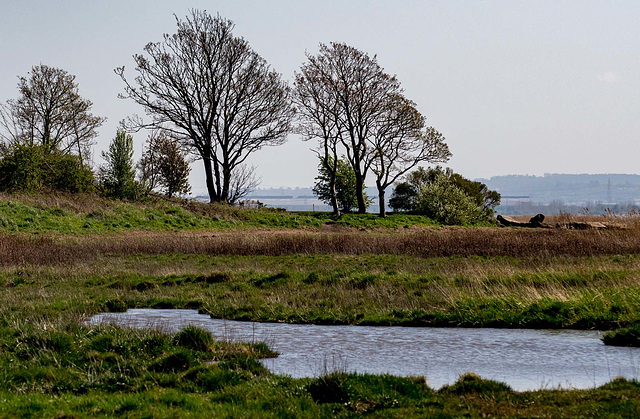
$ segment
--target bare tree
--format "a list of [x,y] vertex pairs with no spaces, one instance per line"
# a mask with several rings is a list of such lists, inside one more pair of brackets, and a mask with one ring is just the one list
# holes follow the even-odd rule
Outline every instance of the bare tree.
[[83,164],[89,160],[89,151],[97,134],[96,130],[107,119],[91,115],[92,102],[81,97],[74,76],[69,74],[64,70],[44,65],[33,66],[28,77],[20,77],[18,85],[20,98],[8,101],[0,107],[0,126],[5,129],[0,133],[0,137],[9,144],[40,145],[47,152],[58,151],[77,154]]
[[375,56],[371,57],[355,48],[339,43],[332,43],[328,45],[320,44],[320,52],[315,56],[308,55],[309,65],[318,73],[316,77],[327,91],[325,95],[335,101],[337,114],[338,136],[356,175],[356,191],[358,203],[358,212],[365,213],[367,208],[364,192],[365,179],[370,166],[368,163],[369,143],[377,128],[387,116],[388,97],[401,94],[402,90],[396,78],[385,73],[378,64]]
[[335,185],[335,167],[329,167],[327,161],[337,162],[338,146],[342,146],[355,174],[358,212],[365,213],[368,205],[364,192],[365,179],[369,171],[374,172],[380,201],[380,215],[385,216],[385,189],[403,174],[421,162],[439,162],[448,160],[450,154],[441,134],[431,128],[423,130],[425,123],[424,118],[417,110],[414,103],[405,98],[399,82],[395,77],[384,72],[375,58],[345,44],[332,43],[328,45],[321,44],[318,55],[307,54],[308,61],[302,66],[300,74],[296,74],[296,104],[301,117],[299,130],[308,138],[319,138],[321,146],[317,152],[327,172],[333,174],[333,185]]
[[369,140],[369,151],[366,164],[376,176],[376,184],[379,200],[379,215],[382,217],[386,216],[386,209],[385,192],[387,187],[394,183],[397,179],[422,162],[434,163],[447,161],[451,155],[442,135],[432,127],[424,129],[425,119],[418,111],[413,102],[400,95],[389,96],[389,101],[385,107],[386,115],[376,125],[374,133]]
[[177,19],[177,34],[165,35],[162,42],[146,44],[145,55],[134,55],[138,75],[132,84],[124,77],[124,66],[115,70],[125,84],[124,98],[129,98],[142,105],[153,121],[144,124],[140,118],[129,119],[129,128],[136,129],[162,126],[187,140],[186,144],[203,161],[207,187],[211,202],[230,202],[235,168],[244,163],[249,155],[265,146],[283,145],[290,130],[294,112],[290,103],[290,90],[279,74],[270,69],[265,60],[252,50],[244,39],[232,35],[234,23],[219,16],[213,17],[203,11],[193,10],[185,20]]
[[235,167],[233,172],[232,181],[230,187],[229,197],[228,201],[233,204],[243,198],[257,187],[260,181],[255,172],[255,167],[246,164],[242,164]]
[[328,86],[325,74],[330,73],[331,69],[326,67],[326,61],[307,55],[309,62],[303,65],[300,73],[295,73],[295,92],[294,101],[299,118],[299,123],[295,131],[302,135],[304,140],[318,139],[319,145],[314,151],[319,156],[322,172],[326,173],[331,206],[335,215],[340,216],[340,210],[336,185],[338,165],[338,149],[341,137],[340,112],[335,91]]

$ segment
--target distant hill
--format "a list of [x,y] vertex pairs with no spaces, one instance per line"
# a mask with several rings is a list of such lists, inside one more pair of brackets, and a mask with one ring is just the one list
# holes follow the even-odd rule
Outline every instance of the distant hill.
[[546,174],[542,176],[516,175],[495,176],[489,179],[478,179],[490,188],[498,191],[504,196],[528,196],[531,202],[548,204],[554,201],[562,201],[567,204],[608,203],[629,203],[640,199],[640,175],[630,174]]

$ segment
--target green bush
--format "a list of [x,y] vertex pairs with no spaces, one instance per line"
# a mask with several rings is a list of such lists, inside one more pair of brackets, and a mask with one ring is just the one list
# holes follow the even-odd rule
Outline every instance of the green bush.
[[77,156],[54,153],[49,156],[49,160],[50,166],[53,172],[48,181],[45,180],[45,185],[54,190],[66,191],[74,193],[88,192],[93,189],[95,184],[94,175],[90,168],[83,165]]
[[44,188],[48,189],[72,192],[86,192],[92,189],[94,184],[94,177],[91,169],[83,165],[77,156],[63,153],[58,151],[48,152],[44,146],[14,145],[9,149],[5,149],[0,160],[0,190],[11,191],[22,191],[33,192]]
[[500,194],[495,191],[490,191],[485,184],[467,179],[449,169],[445,169],[439,167],[426,169],[420,168],[408,174],[403,182],[396,184],[388,204],[396,211],[409,211],[424,215],[445,224],[471,224],[488,220],[492,218],[494,213],[493,208],[500,204]]
[[445,176],[440,176],[433,182],[421,188],[416,199],[416,211],[444,224],[451,225],[466,225],[484,221],[486,219],[485,212],[482,207],[477,205],[464,191],[449,180]]

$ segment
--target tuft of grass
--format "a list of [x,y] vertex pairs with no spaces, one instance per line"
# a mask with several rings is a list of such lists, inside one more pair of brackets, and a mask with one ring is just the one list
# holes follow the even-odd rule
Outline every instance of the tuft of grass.
[[195,359],[191,351],[181,349],[169,354],[150,364],[148,368],[150,371],[168,373],[174,373],[187,370],[195,364]]
[[350,396],[349,395],[347,381],[347,374],[336,372],[334,373],[326,374],[314,380],[307,385],[306,389],[316,403],[344,403],[348,401]]
[[640,347],[640,323],[630,327],[623,328],[609,332],[604,335],[602,339],[605,345],[619,346]]
[[446,394],[467,395],[467,394],[490,395],[497,393],[513,393],[513,390],[507,385],[497,381],[484,379],[473,373],[467,373],[460,376],[458,380],[454,384],[443,386],[439,391]]
[[427,387],[424,377],[396,377],[388,375],[377,375],[349,373],[334,371],[314,379],[307,384],[306,389],[314,401],[319,404],[339,404],[340,408],[358,413],[369,413],[380,410],[391,409],[404,405],[425,401],[432,398],[434,392]]
[[188,325],[177,334],[174,339],[176,345],[188,348],[197,351],[209,351],[212,347],[214,343],[214,339],[210,332],[198,327],[192,325]]

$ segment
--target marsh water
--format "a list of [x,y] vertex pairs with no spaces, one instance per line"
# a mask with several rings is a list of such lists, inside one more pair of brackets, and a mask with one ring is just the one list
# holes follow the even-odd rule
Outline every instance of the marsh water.
[[460,375],[466,372],[474,372],[484,378],[505,382],[518,391],[546,388],[589,388],[603,384],[618,376],[634,379],[640,378],[640,349],[605,346],[600,339],[603,333],[596,331],[469,328],[372,327],[366,326],[327,326],[245,322],[213,319],[194,310],[131,309],[124,313],[103,313],[90,318],[90,324],[113,323],[135,328],[159,328],[168,332],[175,332],[190,324],[209,330],[217,339],[250,342],[264,342],[280,353],[279,357],[261,361],[274,373],[300,377],[314,377],[331,370],[355,371],[363,373],[424,376],[432,389],[455,382]]

